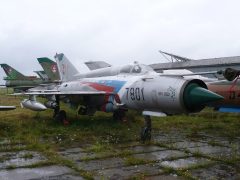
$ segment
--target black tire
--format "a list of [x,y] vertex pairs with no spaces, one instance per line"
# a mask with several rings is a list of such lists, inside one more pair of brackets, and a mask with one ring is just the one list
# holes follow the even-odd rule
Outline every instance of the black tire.
[[78,114],[81,115],[87,115],[87,108],[84,107],[80,107],[78,111]]
[[55,117],[55,121],[62,123],[64,123],[64,122],[66,119],[66,112],[64,110],[60,110],[59,112]]

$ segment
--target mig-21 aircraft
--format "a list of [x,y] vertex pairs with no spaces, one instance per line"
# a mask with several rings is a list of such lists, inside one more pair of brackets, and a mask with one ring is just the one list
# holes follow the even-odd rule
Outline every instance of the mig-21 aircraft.
[[[92,115],[97,111],[112,112],[114,118],[123,119],[126,109],[134,109],[142,112],[145,119],[145,126],[142,130],[141,136],[142,140],[151,139],[151,120],[150,116],[157,116],[197,112],[201,111],[207,103],[214,102],[223,99],[223,97],[215,93],[208,90],[206,85],[201,79],[186,79],[182,76],[168,76],[160,73],[156,73],[151,67],[141,64],[136,63],[131,65],[127,65],[120,67],[108,67],[99,69],[80,75],[78,71],[63,54],[56,54],[55,56],[60,74],[61,84],[56,86],[50,90],[38,90],[36,88],[23,94],[29,95],[29,99],[26,99],[21,102],[21,105],[26,108],[37,111],[42,111],[50,108],[54,110],[54,118],[61,121],[66,121],[66,112],[60,109],[60,100],[67,102],[76,107],[79,107],[77,114]],[[43,96],[47,98],[46,104],[39,103],[35,97],[39,95]]]
[[[24,91],[28,89],[36,86],[39,85],[44,82],[42,79],[38,78],[35,76],[26,76],[21,73],[12,67],[7,64],[0,64],[3,69],[5,72],[7,76],[7,77],[4,78],[6,87],[11,87],[15,89],[13,90],[22,91],[22,90]],[[38,71],[37,71],[38,73],[40,72]]]

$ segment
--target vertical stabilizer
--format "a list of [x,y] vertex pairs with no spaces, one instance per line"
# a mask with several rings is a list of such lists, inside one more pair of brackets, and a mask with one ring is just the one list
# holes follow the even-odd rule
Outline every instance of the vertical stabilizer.
[[60,79],[59,71],[57,65],[57,63],[46,57],[41,57],[43,58],[37,58],[38,61],[44,70],[48,77],[50,81],[59,81]]
[[3,69],[5,72],[7,76],[7,78],[12,79],[24,80],[28,78],[27,77],[13,68],[7,64],[0,64]]
[[55,55],[55,59],[57,63],[60,74],[61,81],[66,82],[64,81],[68,81],[75,80],[76,79],[76,75],[79,74],[78,70],[73,65],[66,57],[63,53],[60,53]]

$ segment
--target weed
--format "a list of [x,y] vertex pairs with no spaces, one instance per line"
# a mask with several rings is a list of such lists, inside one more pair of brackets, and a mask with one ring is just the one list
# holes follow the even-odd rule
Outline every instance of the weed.
[[23,155],[22,158],[27,159],[32,159],[34,157],[32,153],[27,153]]
[[126,157],[125,160],[124,164],[127,166],[135,165],[146,164],[152,162],[147,160],[146,160],[133,157],[134,156],[128,156],[130,157]]
[[16,165],[10,165],[6,167],[7,170],[16,169],[17,168]]

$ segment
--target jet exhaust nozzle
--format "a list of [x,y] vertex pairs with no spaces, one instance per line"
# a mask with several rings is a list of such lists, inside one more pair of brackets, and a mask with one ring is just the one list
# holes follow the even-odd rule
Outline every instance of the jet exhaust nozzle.
[[28,109],[35,111],[43,111],[47,109],[47,107],[41,103],[40,102],[27,99],[25,99],[21,102],[21,106]]

